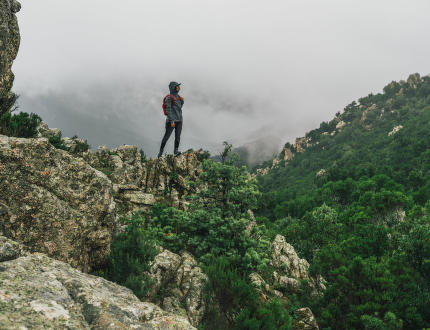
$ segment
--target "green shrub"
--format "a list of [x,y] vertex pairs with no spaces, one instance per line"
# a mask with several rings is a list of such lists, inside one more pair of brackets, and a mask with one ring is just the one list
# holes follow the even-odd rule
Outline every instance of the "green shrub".
[[24,112],[20,112],[19,114],[12,114],[9,112],[0,117],[0,134],[16,137],[29,138],[33,138],[37,136],[37,127],[42,120],[37,114],[33,113],[29,114]]
[[147,158],[145,153],[141,148],[139,151],[141,159],[141,163],[144,164],[147,160]]
[[260,298],[258,293],[244,273],[240,271],[240,262],[238,257],[232,257],[221,256],[212,258],[210,263],[202,268],[208,276],[209,280],[206,288],[207,294],[210,298],[208,303],[218,305],[220,310],[208,309],[203,321],[203,328],[208,329],[212,329],[211,324],[219,324],[228,323],[228,328],[235,329],[265,329],[291,329],[291,323],[292,319],[289,308],[284,303],[275,298],[264,303]]
[[235,323],[232,329],[243,330],[273,330],[277,329],[286,330],[292,329],[292,319],[291,312],[285,304],[275,297],[256,309],[255,313],[251,311],[246,307],[235,320]]
[[49,141],[55,148],[64,150],[68,150],[68,149],[62,140],[61,135],[60,133],[60,136],[53,136],[49,137]]
[[125,231],[117,235],[111,245],[111,252],[109,258],[109,263],[107,268],[104,273],[106,278],[119,284],[127,287],[131,289],[137,297],[141,299],[146,296],[153,283],[145,273],[150,268],[150,263],[159,252],[154,236],[153,232],[144,228],[145,224],[145,218],[139,213],[133,213],[133,215],[127,218],[121,218],[120,220],[126,227]]

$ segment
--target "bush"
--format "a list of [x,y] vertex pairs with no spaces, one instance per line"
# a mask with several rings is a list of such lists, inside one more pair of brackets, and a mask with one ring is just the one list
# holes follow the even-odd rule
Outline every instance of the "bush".
[[19,114],[12,114],[9,112],[0,117],[0,134],[14,137],[29,138],[33,138],[37,136],[37,127],[42,120],[41,117],[34,113],[29,114],[24,112],[20,112]]
[[147,160],[147,158],[145,153],[141,148],[139,151],[141,158],[141,163],[144,164]]
[[[209,279],[208,284],[206,288],[208,296],[215,301],[215,305],[219,307],[219,311],[209,308],[204,318],[203,323],[205,329],[212,327],[208,323],[224,324],[227,319],[228,328],[237,329],[291,329],[291,320],[290,311],[285,304],[276,299],[263,303],[254,287],[239,269],[239,258],[233,257],[220,256],[212,259],[210,263],[203,268]],[[207,305],[214,304],[214,301],[209,301]]]
[[60,136],[53,136],[49,137],[49,141],[55,148],[64,150],[68,150],[68,149],[65,145],[61,138],[61,133]]
[[140,213],[134,213],[131,217],[119,219],[121,222],[127,226],[124,232],[120,233],[115,239],[111,245],[111,250],[108,267],[105,271],[104,276],[108,279],[131,289],[137,297],[141,299],[146,296],[153,283],[146,273],[150,267],[150,263],[159,252],[154,237],[153,232],[144,228],[145,219]]

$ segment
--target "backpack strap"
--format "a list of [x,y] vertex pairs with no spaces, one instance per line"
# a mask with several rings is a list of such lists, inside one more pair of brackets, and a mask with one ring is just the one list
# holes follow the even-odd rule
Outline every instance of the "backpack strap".
[[[169,95],[166,95],[165,99],[168,97],[166,96],[170,96],[172,100],[172,104],[176,101],[175,97],[171,94],[167,94]],[[179,95],[178,94],[178,99],[181,101],[183,101],[183,98]]]

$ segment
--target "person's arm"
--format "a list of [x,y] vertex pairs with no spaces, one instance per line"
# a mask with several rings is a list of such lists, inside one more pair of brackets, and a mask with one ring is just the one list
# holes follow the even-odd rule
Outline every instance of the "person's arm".
[[182,107],[184,103],[184,99],[182,96],[181,98],[181,105]]
[[167,120],[172,123],[174,123],[173,116],[172,104],[172,100],[170,96],[170,95],[166,97],[165,104],[166,112],[167,116]]

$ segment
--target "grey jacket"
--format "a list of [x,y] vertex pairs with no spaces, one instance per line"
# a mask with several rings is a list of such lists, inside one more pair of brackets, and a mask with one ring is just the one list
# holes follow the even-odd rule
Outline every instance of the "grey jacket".
[[180,85],[179,83],[175,82],[170,82],[169,86],[170,94],[174,95],[175,101],[176,102],[172,102],[172,97],[171,99],[170,95],[166,97],[165,104],[167,116],[167,120],[170,122],[180,122],[183,120],[182,113],[182,107],[184,103],[183,98],[181,101],[179,98],[178,93],[176,90],[176,86]]

